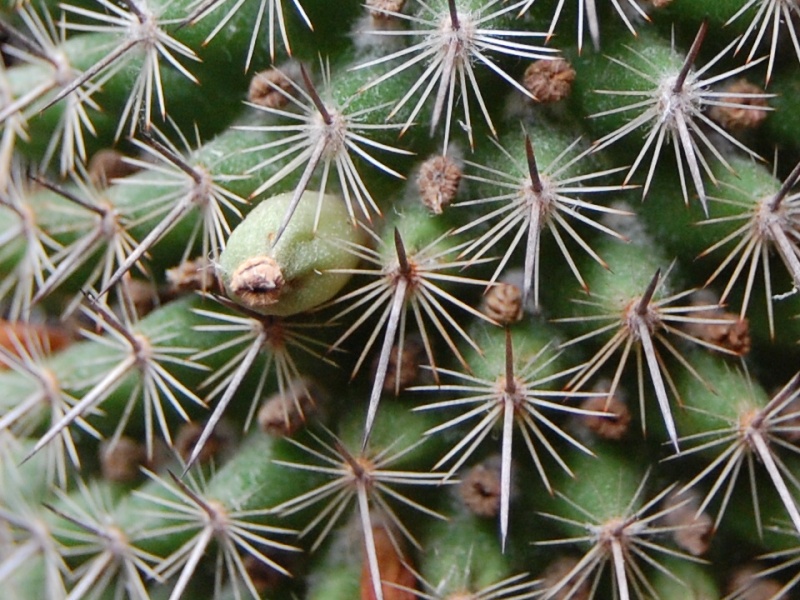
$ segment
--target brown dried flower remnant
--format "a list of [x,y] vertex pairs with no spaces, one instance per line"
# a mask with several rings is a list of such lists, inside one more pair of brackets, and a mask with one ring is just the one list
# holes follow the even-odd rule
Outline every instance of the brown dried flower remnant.
[[299,379],[294,381],[284,390],[273,395],[266,400],[259,409],[257,418],[259,427],[262,431],[270,435],[278,437],[291,436],[305,425],[309,416],[318,411],[320,405],[324,400],[323,393],[316,384],[306,379]]
[[[383,600],[414,600],[417,596],[412,590],[416,589],[416,578],[409,565],[409,559],[401,546],[398,550],[399,538],[388,531],[386,526],[378,525],[371,528],[381,576],[381,589]],[[360,584],[360,600],[377,600],[368,562],[365,558],[363,565]]]
[[759,569],[753,565],[745,565],[735,570],[728,582],[726,590],[728,597],[734,597],[744,600],[770,600],[781,597],[779,594],[782,588],[782,584],[777,580],[759,576]]
[[[287,576],[265,563],[254,555],[248,554],[243,559],[243,566],[253,585],[256,591],[265,596],[268,592],[276,590],[287,578]],[[285,564],[291,557],[288,553],[284,552],[270,551],[269,556],[274,559],[274,555],[280,554],[280,564]]]
[[250,82],[248,93],[248,101],[253,104],[264,107],[274,109],[285,107],[288,103],[295,90],[290,79],[281,70],[274,68],[270,68],[259,72],[254,75]]
[[481,307],[481,311],[490,318],[501,325],[508,325],[520,321],[523,315],[523,303],[522,290],[519,286],[509,283],[501,282],[494,285],[488,289],[483,299]]
[[582,410],[608,413],[607,417],[588,415],[580,416],[580,423],[600,438],[608,440],[620,440],[627,434],[632,417],[626,403],[617,397],[620,391],[610,396],[595,396],[587,399],[579,406]]
[[198,290],[222,294],[223,290],[216,276],[212,262],[204,257],[182,261],[178,266],[166,270],[165,274],[170,294],[177,295]]
[[241,263],[231,277],[230,290],[249,308],[257,309],[261,307],[269,306],[278,302],[285,282],[279,264],[270,256],[256,256],[248,259]]
[[735,97],[730,97],[724,106],[714,104],[709,112],[711,118],[722,126],[725,130],[734,132],[757,128],[765,120],[769,113],[769,108],[764,90],[760,87],[744,79],[740,79],[726,86],[722,91],[729,94],[741,94]]
[[140,171],[140,167],[125,160],[124,155],[117,151],[112,149],[102,149],[94,154],[90,160],[89,165],[89,178],[94,185],[99,188],[105,188],[115,179],[122,178]]
[[136,481],[141,475],[140,467],[147,465],[147,453],[145,445],[129,437],[123,436],[112,443],[104,442],[100,448],[100,462],[103,478],[108,481],[120,483],[130,483]]
[[397,13],[401,12],[407,0],[367,0],[366,6],[374,20],[388,20],[397,18],[388,13]]
[[553,60],[538,60],[531,63],[527,68],[523,76],[523,86],[536,98],[539,103],[546,104],[554,103],[564,99],[570,95],[576,73],[569,62],[561,57]]
[[[230,449],[233,439],[233,434],[229,426],[223,422],[217,425],[212,434],[204,444],[195,461],[200,464],[207,464],[212,460],[218,459],[220,455]],[[196,422],[189,422],[182,425],[179,430],[174,445],[175,450],[185,462],[192,454],[204,430],[204,424]]]
[[427,206],[436,214],[442,214],[443,210],[452,203],[456,196],[462,175],[462,170],[454,160],[444,155],[437,155],[429,158],[422,164],[416,181],[422,203]]
[[[391,350],[382,390],[397,394],[418,382],[420,375],[420,365],[424,356],[424,347],[420,340],[410,339],[405,339],[402,347],[396,343]],[[379,365],[379,356],[373,361],[373,373],[376,373]]]
[[[575,557],[565,555],[557,558],[548,565],[542,574],[541,581],[544,590],[548,591],[555,586],[567,576],[571,571],[577,567],[579,560]],[[554,594],[548,594],[547,597],[553,600],[589,600],[593,597],[589,581],[587,577],[579,586],[559,590]]]
[[[688,320],[685,326],[686,333],[714,346],[726,349],[738,356],[745,356],[750,352],[751,344],[751,339],[748,319],[720,308],[717,312],[710,312],[706,310],[686,314]],[[718,302],[718,298],[707,291],[694,293],[692,303],[701,306]],[[697,323],[690,320],[696,319]]]
[[701,498],[688,492],[681,493],[673,490],[664,501],[664,507],[670,510],[665,510],[664,519],[665,526],[672,529],[672,537],[677,546],[694,556],[702,556],[708,551],[714,531],[714,522],[710,515],[704,512],[697,513]]
[[501,501],[501,477],[499,457],[495,457],[476,465],[470,469],[459,485],[459,494],[466,507],[474,514],[481,517],[494,517],[499,514]]
[[[45,354],[54,353],[72,344],[72,338],[68,329],[60,325],[19,322],[13,322],[0,318],[0,352],[4,350],[15,356],[20,356],[21,352],[32,352],[40,349]],[[0,372],[8,367],[4,361],[0,361]]]

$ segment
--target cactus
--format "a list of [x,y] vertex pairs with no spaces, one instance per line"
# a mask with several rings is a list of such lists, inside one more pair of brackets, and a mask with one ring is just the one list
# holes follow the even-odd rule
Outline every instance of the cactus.
[[4,598],[62,600],[117,598],[360,598],[377,600],[531,598],[788,598],[800,595],[800,350],[800,241],[797,97],[800,10],[796,0],[273,0],[66,0],[19,0],[0,9],[0,580]]

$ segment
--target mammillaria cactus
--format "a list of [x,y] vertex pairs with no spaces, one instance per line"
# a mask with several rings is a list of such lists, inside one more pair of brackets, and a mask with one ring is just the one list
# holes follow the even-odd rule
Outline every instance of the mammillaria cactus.
[[790,598],[800,596],[800,285],[799,6],[796,0],[239,0],[16,0],[0,9],[0,587],[12,600],[136,598],[479,599]]

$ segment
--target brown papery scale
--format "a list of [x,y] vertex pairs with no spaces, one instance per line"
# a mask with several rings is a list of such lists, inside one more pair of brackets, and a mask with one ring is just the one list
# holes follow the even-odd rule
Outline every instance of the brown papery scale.
[[293,94],[294,89],[291,80],[280,70],[275,68],[271,68],[256,73],[251,80],[248,91],[248,101],[253,104],[273,109],[285,107],[288,103],[290,98]]
[[122,178],[135,173],[141,168],[126,161],[124,155],[117,151],[112,149],[102,149],[94,154],[90,160],[89,165],[89,177],[91,182],[98,188],[104,188],[111,184],[114,179]]
[[213,264],[209,259],[201,257],[183,261],[177,266],[166,270],[165,274],[170,294],[177,295],[193,291],[202,291],[223,294],[224,290],[217,279]]
[[[548,565],[542,574],[541,579],[542,588],[546,591],[556,585],[578,565],[578,559],[574,557],[565,555],[557,558]],[[567,587],[566,589],[561,589],[556,593],[547,597],[553,600],[589,600],[592,596],[590,586],[588,580],[584,580],[580,586]]]
[[278,302],[285,282],[279,264],[270,256],[256,256],[246,260],[235,270],[231,277],[230,289],[239,298],[246,307],[256,309],[272,305]]
[[489,288],[484,296],[480,311],[502,326],[513,324],[521,320],[523,315],[523,302],[522,291],[520,287],[510,283],[500,282]]
[[557,58],[553,60],[538,60],[533,62],[527,67],[523,76],[522,84],[536,99],[539,103],[546,104],[558,102],[568,97],[572,90],[572,86],[576,76],[576,72],[568,61],[562,58]]
[[263,403],[258,412],[257,420],[260,429],[267,434],[279,437],[290,436],[305,426],[309,417],[318,411],[319,405],[324,402],[323,393],[317,385],[307,379],[299,379],[294,381],[285,389],[271,396]]
[[99,455],[102,475],[105,480],[120,483],[132,483],[141,477],[141,467],[147,464],[147,453],[145,445],[131,438],[124,436],[112,443],[104,442],[100,448]]
[[407,0],[367,0],[366,5],[372,17],[377,20],[387,20],[397,18],[390,14],[391,12],[397,13],[401,12]]
[[[233,436],[229,427],[222,423],[216,427],[211,435],[203,446],[194,462],[207,465],[211,460],[218,459],[221,454],[229,449],[232,443]],[[204,425],[197,422],[189,422],[182,425],[179,430],[174,444],[175,450],[184,461],[189,459],[204,430]]]
[[455,161],[444,155],[439,155],[428,158],[421,166],[416,181],[422,203],[429,207],[436,214],[441,214],[455,199],[462,176],[462,170]]
[[665,498],[664,503],[664,522],[665,526],[672,529],[672,537],[677,546],[694,556],[702,556],[708,551],[714,532],[714,522],[710,515],[704,512],[697,512],[700,504],[700,498],[689,493],[681,493],[674,491]]
[[[372,528],[372,532],[381,578],[381,589],[383,600],[414,600],[418,597],[412,590],[416,589],[416,578],[409,566],[410,559],[400,544],[400,538],[396,535],[392,535],[386,527],[381,525],[377,525]],[[377,600],[368,561],[364,559],[360,582],[360,600]]]
[[772,600],[778,598],[789,598],[789,596],[780,596],[778,595],[783,585],[777,580],[759,576],[759,571],[754,565],[745,565],[735,570],[729,579],[726,587],[726,591],[730,597],[734,597],[740,600]]
[[709,111],[709,116],[727,130],[733,132],[757,128],[764,121],[769,114],[769,107],[762,88],[743,79],[741,79],[726,86],[722,91],[729,94],[737,94],[738,96],[727,99],[729,103],[742,106],[725,106],[713,105]]
[[471,512],[480,517],[494,517],[499,514],[501,502],[501,474],[499,457],[494,457],[472,467],[462,479],[459,488],[459,494],[464,504]]
[[[632,417],[626,403],[618,397],[619,390],[613,395],[601,395],[588,398],[579,405],[582,410],[606,413],[609,416],[587,415],[579,417],[581,425],[594,433],[597,437],[608,440],[619,440],[626,436],[629,430]],[[601,382],[593,391],[608,392],[607,384]]]

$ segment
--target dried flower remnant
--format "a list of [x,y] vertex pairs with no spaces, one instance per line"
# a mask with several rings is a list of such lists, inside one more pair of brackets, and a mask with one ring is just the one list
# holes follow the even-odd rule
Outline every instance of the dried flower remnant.
[[445,128],[442,154],[447,155],[455,105],[460,96],[464,107],[462,127],[466,130],[471,147],[474,142],[469,100],[471,91],[492,134],[497,134],[478,84],[475,65],[483,65],[527,97],[531,93],[498,66],[489,53],[496,53],[533,60],[552,58],[556,50],[517,41],[522,38],[545,37],[542,33],[502,28],[509,15],[523,6],[524,0],[501,6],[499,0],[491,0],[479,8],[470,10],[458,7],[459,0],[436,0],[431,2],[416,0],[417,11],[411,15],[390,11],[385,13],[410,23],[410,29],[405,31],[373,31],[374,35],[406,36],[413,40],[410,46],[362,64],[357,68],[367,68],[399,61],[399,65],[391,68],[365,86],[364,91],[422,62],[426,64],[424,73],[390,111],[388,118],[392,118],[418,94],[419,97],[404,124],[402,131],[406,131],[414,122],[423,106],[435,91],[433,114],[430,120],[432,135],[443,116],[445,121]]
[[178,266],[165,270],[165,276],[168,287],[167,293],[173,297],[194,291],[201,291],[206,293],[217,294],[223,293],[221,284],[216,276],[213,263],[210,259],[203,257],[193,259],[183,260]]
[[147,451],[145,446],[133,438],[126,436],[122,436],[112,444],[106,441],[100,446],[100,462],[102,475],[105,480],[122,483],[131,483],[137,481],[141,475],[141,468],[147,465]]
[[[288,579],[287,576],[271,568],[258,559],[249,554],[243,557],[244,567],[254,588],[259,594],[258,598],[263,598],[270,592],[276,591],[281,584]],[[290,561],[291,557],[286,553],[282,553],[272,551],[265,554],[274,559],[280,564],[284,564]]]
[[302,378],[290,382],[287,390],[275,393],[264,401],[258,411],[256,418],[261,431],[276,437],[292,436],[307,424],[309,417],[318,416],[327,399],[327,394],[314,382],[306,378]]
[[[772,600],[793,598],[797,595],[795,588],[800,582],[800,544],[761,555],[758,560],[766,562],[767,567],[759,570],[753,565],[742,566],[743,575],[735,574],[728,587],[741,591],[742,596],[736,595],[736,600]],[[779,526],[772,529],[774,534],[791,536],[792,540],[786,545],[790,546],[795,541],[800,541],[799,533],[795,530],[789,530]],[[738,586],[734,586],[737,578]]]
[[400,13],[403,9],[406,3],[406,0],[366,0],[366,6],[368,9],[372,18],[378,21],[391,20],[396,18],[392,13]]
[[609,388],[611,381],[600,381],[592,390],[600,395],[588,398],[581,402],[580,408],[588,412],[600,414],[579,417],[579,424],[600,438],[608,440],[620,440],[628,434],[632,417],[626,402],[621,399],[622,390],[618,390],[613,394],[609,395]]
[[[716,184],[716,179],[708,162],[708,153],[732,173],[733,168],[703,128],[707,128],[754,158],[758,156],[705,114],[705,109],[711,106],[737,108],[761,112],[764,108],[751,104],[758,98],[770,98],[769,94],[756,94],[749,96],[750,104],[741,104],[742,93],[717,91],[711,87],[759,64],[761,59],[706,78],[706,73],[725,56],[737,41],[732,42],[707,63],[696,70],[692,68],[708,31],[708,24],[705,20],[701,25],[692,45],[680,67],[655,76],[647,73],[642,66],[635,66],[613,57],[612,62],[652,85],[650,89],[641,91],[621,90],[597,90],[602,94],[631,99],[630,103],[593,114],[592,118],[623,114],[634,114],[626,123],[597,140],[594,146],[595,150],[601,150],[644,128],[649,127],[644,143],[625,178],[625,184],[631,180],[652,148],[652,154],[642,193],[643,198],[647,196],[664,144],[670,142],[675,150],[682,193],[685,203],[690,202],[684,163],[688,166],[691,181],[707,216],[707,198],[702,174],[704,173]],[[644,54],[632,48],[630,52],[635,61],[644,65],[653,64]]]
[[139,167],[125,160],[125,156],[117,150],[111,149],[103,149],[93,154],[88,166],[88,173],[91,183],[98,189],[103,189],[114,183],[114,180],[128,176],[139,171]]
[[715,530],[713,519],[704,511],[698,511],[702,498],[697,494],[690,492],[682,494],[674,489],[664,500],[664,508],[669,509],[666,513],[663,520],[665,526],[671,529],[673,540],[678,547],[694,556],[702,556],[709,550]]
[[523,316],[523,302],[522,291],[520,287],[511,283],[499,282],[488,288],[484,295],[481,307],[481,311],[494,321],[501,325],[505,326],[510,325],[521,320]]
[[[421,365],[425,350],[421,340],[410,336],[402,345],[396,344],[392,347],[383,384],[383,391],[392,393],[396,395],[418,382],[421,374]],[[372,366],[373,377],[377,376],[380,360],[376,356]]]
[[284,71],[276,68],[272,68],[257,72],[251,79],[248,91],[247,100],[251,104],[272,109],[276,109],[285,108],[289,103],[289,99],[294,91],[291,80]]
[[738,600],[775,600],[781,598],[789,597],[781,594],[788,591],[787,586],[783,586],[779,580],[771,578],[754,564],[748,564],[735,569],[728,579],[726,586],[727,598]]
[[745,79],[740,79],[723,87],[722,91],[727,94],[732,94],[725,105],[712,105],[709,111],[709,116],[727,131],[736,132],[757,128],[766,119],[769,114],[768,96],[763,89],[749,82]]
[[[541,586],[546,594],[560,582],[566,576],[578,566],[579,559],[573,556],[565,555],[557,558],[548,564],[541,576]],[[551,595],[546,596],[551,600],[592,600],[593,596],[593,592],[588,581],[583,581],[580,585],[574,586],[570,589],[562,589]]]
[[205,426],[199,422],[191,421],[180,426],[177,433],[174,444],[174,451],[185,463],[190,457],[196,454],[196,462],[203,465],[214,463],[219,464],[222,460],[222,456],[230,452],[235,444],[236,439],[231,425],[224,421],[217,423],[213,430],[212,435],[199,444]]
[[565,99],[571,94],[572,86],[577,73],[566,59],[558,57],[552,60],[537,60],[530,64],[525,70],[522,81],[523,85],[535,99],[536,102],[543,104],[552,104]]
[[443,155],[429,157],[421,166],[416,181],[422,203],[431,209],[433,213],[439,215],[455,200],[463,173],[459,165],[453,159]]
[[280,266],[275,259],[269,256],[255,256],[241,263],[231,275],[228,287],[246,309],[257,310],[273,305],[279,301],[285,282]]
[[459,495],[465,506],[474,514],[481,517],[492,518],[497,516],[500,512],[502,495],[501,468],[501,456],[494,456],[470,468],[462,479],[459,485]]
[[[685,324],[684,329],[691,336],[713,345],[726,348],[733,354],[737,356],[745,356],[750,353],[751,343],[749,321],[739,315],[727,311],[720,306],[718,310],[714,311],[701,310],[696,313],[689,313],[685,315],[691,319],[702,319],[702,322],[690,321]],[[701,306],[710,304],[718,300],[715,294],[705,293],[701,290],[694,295],[693,302]]]

